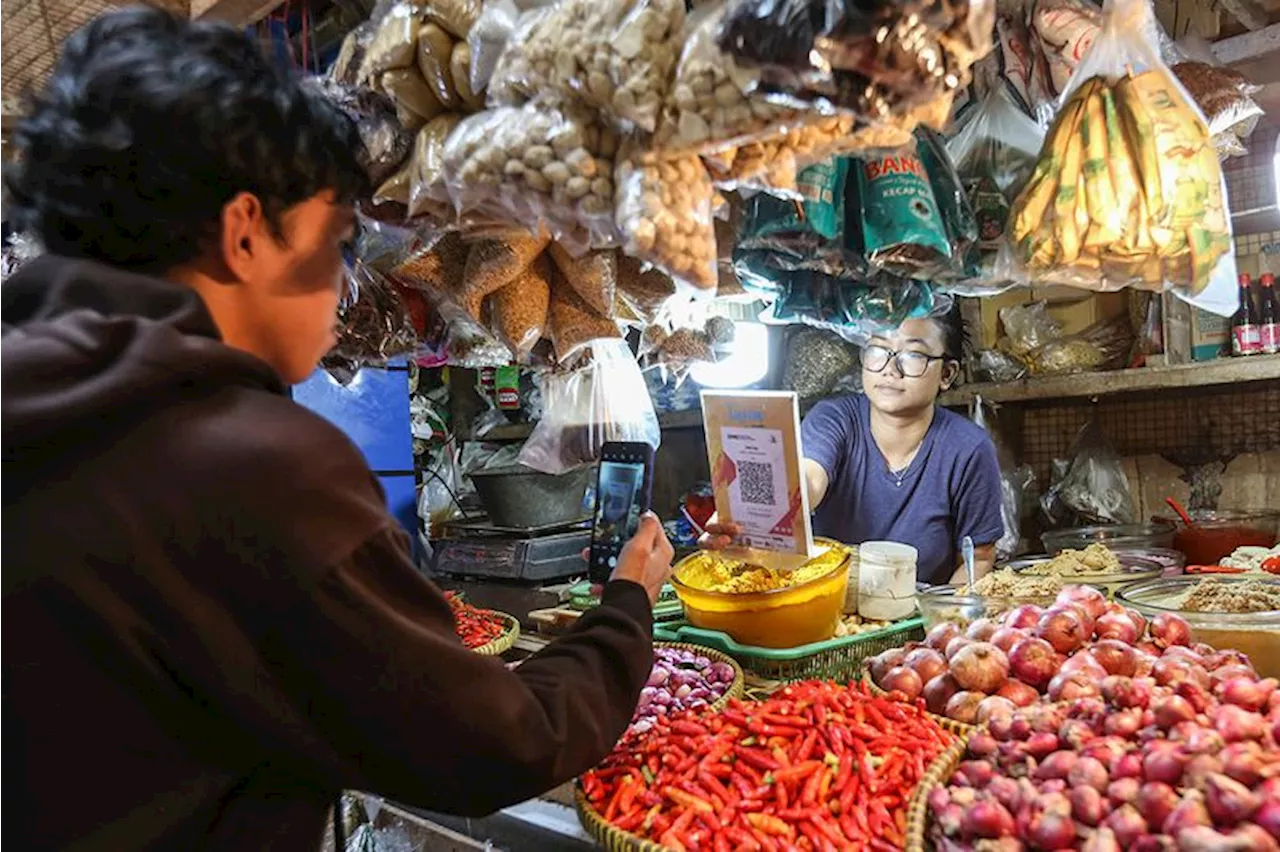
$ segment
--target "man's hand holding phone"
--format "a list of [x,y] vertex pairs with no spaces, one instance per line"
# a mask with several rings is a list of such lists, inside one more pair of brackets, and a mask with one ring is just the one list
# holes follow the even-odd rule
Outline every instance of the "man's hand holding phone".
[[610,580],[628,580],[643,585],[652,603],[656,603],[661,590],[671,574],[674,551],[657,516],[650,511],[641,516],[637,532],[623,547],[618,557],[618,561],[610,576]]

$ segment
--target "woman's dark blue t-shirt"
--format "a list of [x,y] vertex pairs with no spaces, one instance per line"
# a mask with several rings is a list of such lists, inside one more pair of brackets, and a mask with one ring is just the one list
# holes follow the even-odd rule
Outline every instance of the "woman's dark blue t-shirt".
[[964,417],[939,406],[916,456],[904,471],[891,472],[871,433],[869,400],[862,394],[819,402],[802,422],[803,455],[822,466],[830,481],[825,497],[814,514],[814,534],[853,544],[878,539],[910,544],[919,550],[917,577],[929,583],[946,583],[955,570],[961,540],[968,534],[977,545],[994,544],[1003,534],[1000,475],[994,446],[987,432]]

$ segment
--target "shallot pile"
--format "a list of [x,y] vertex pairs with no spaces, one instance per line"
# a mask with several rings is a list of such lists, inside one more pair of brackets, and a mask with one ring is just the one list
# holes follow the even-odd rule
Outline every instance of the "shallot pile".
[[876,684],[911,701],[923,696],[929,711],[969,724],[983,724],[993,717],[1044,700],[1061,701],[1096,693],[1097,684],[1108,675],[1132,676],[1155,668],[1179,669],[1179,659],[1156,663],[1163,648],[1190,644],[1190,626],[1174,615],[1160,615],[1150,621],[1136,611],[1108,601],[1103,593],[1089,586],[1076,585],[1063,587],[1052,606],[1021,605],[997,619],[979,618],[964,630],[948,621],[932,627],[923,644],[915,643],[882,653],[872,660],[871,673]]
[[729,690],[736,676],[735,668],[727,662],[715,661],[686,649],[660,647],[654,649],[654,665],[646,685],[643,689],[629,730],[643,733],[651,729],[656,717],[691,709],[696,709],[712,704]]
[[1275,679],[1259,679],[1244,654],[1189,645],[1185,622],[1173,616],[1154,628],[1152,650],[1139,650],[1131,672],[1074,679],[1070,697],[1060,704],[1040,704],[991,717],[988,730],[976,732],[948,787],[934,788],[929,797],[932,836],[939,852],[985,849],[1005,851],[1074,849],[1097,852],[1280,852],[1280,696]]

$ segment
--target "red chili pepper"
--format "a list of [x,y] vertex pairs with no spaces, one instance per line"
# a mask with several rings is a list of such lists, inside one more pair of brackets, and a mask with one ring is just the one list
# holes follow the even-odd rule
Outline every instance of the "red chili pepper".
[[777,817],[764,814],[753,814],[746,814],[747,822],[754,828],[770,836],[779,837],[793,838],[796,832],[794,827]]

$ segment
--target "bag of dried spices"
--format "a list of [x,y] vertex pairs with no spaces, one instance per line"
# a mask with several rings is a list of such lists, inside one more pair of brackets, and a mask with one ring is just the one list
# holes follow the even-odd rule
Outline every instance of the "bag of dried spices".
[[512,352],[518,361],[527,362],[534,347],[542,337],[547,323],[551,291],[551,260],[544,252],[512,281],[500,288],[489,297],[489,310],[493,332]]
[[609,249],[591,251],[579,257],[573,255],[558,242],[552,242],[548,247],[548,254],[554,262],[562,277],[594,311],[603,316],[612,316],[618,273],[618,251]]
[[580,349],[598,339],[621,337],[621,332],[613,320],[594,311],[563,278],[558,272],[553,272],[551,298],[549,309],[548,334],[552,342],[557,360],[562,363],[569,361]]
[[457,291],[457,299],[464,309],[474,318],[480,320],[481,308],[485,297],[513,281],[521,272],[525,271],[544,250],[549,242],[548,235],[526,233],[504,239],[483,239],[472,244]]
[[618,277],[615,303],[628,314],[627,320],[646,327],[657,317],[676,292],[675,284],[669,276],[655,268],[649,267],[638,259],[620,253],[617,262]]

